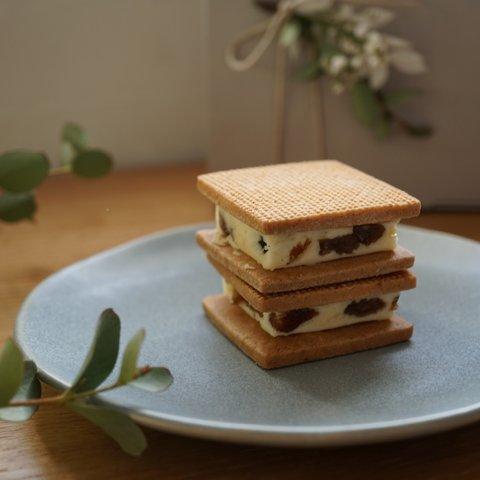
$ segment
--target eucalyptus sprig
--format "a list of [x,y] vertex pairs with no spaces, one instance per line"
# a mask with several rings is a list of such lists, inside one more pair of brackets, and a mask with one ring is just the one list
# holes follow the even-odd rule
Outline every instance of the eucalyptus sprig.
[[46,154],[31,150],[16,150],[8,151],[0,155],[0,189],[4,190],[0,197],[0,220],[7,222],[15,222],[25,219],[32,219],[37,209],[34,191],[48,176],[61,173],[72,173],[81,177],[88,178],[100,177],[106,175],[112,168],[112,156],[101,149],[89,147],[87,134],[79,125],[72,123],[66,123],[63,128],[61,134],[61,167],[51,167],[50,162]]
[[[406,119],[398,110],[398,106],[420,94],[418,89],[405,88],[394,90],[386,89],[391,67],[396,68],[399,72],[412,75],[424,73],[427,69],[423,56],[414,49],[410,41],[379,31],[394,19],[394,14],[391,10],[375,7],[358,8],[345,2],[338,2],[334,0],[311,0],[302,2],[298,2],[298,6],[280,31],[279,42],[288,49],[292,58],[298,62],[297,77],[303,80],[314,80],[324,77],[331,81],[334,93],[339,94],[346,92],[350,94],[353,111],[357,119],[368,128],[374,131],[378,138],[385,138],[396,127],[405,133],[416,137],[429,136],[432,132],[432,128],[425,124],[418,124]],[[255,4],[269,13],[275,13],[281,2],[274,0],[255,0]],[[300,55],[303,50],[306,54]]]
[[126,414],[114,409],[93,403],[98,393],[103,393],[128,385],[152,392],[164,391],[171,385],[173,378],[168,368],[137,365],[140,349],[145,337],[145,332],[142,328],[129,341],[124,351],[119,375],[115,381],[106,385],[102,385],[114,368],[118,358],[121,324],[118,315],[111,309],[107,309],[100,316],[93,341],[84,362],[71,386],[59,395],[41,398],[41,385],[37,375],[37,367],[33,361],[24,359],[22,352],[12,339],[7,340],[0,352],[0,420],[19,422],[28,420],[37,410],[39,406],[52,405],[61,405],[84,417],[99,427],[119,444],[124,451],[132,455],[140,455],[146,447],[146,439],[142,431]]

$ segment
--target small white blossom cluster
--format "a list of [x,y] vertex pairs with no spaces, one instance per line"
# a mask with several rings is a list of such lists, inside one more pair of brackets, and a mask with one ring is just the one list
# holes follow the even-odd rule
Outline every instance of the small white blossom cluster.
[[316,0],[304,3],[297,11],[302,14],[313,15],[319,19],[325,41],[330,47],[330,51],[320,57],[320,66],[330,75],[334,78],[334,91],[340,93],[348,86],[361,79],[367,78],[372,89],[377,90],[383,87],[388,80],[390,65],[407,74],[419,74],[427,71],[423,56],[415,51],[411,43],[407,40],[377,31],[395,19],[392,11],[376,7],[366,7],[362,9],[355,9],[352,5],[338,4],[333,0]]

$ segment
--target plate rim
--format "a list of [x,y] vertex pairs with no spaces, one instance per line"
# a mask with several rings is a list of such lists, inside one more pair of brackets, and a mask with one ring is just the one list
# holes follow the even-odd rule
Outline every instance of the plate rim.
[[[360,423],[338,426],[299,426],[252,424],[194,418],[162,413],[154,410],[122,405],[114,400],[110,400],[101,395],[96,400],[99,404],[112,407],[126,413],[139,424],[162,431],[193,437],[230,442],[290,447],[337,446],[355,445],[397,440],[436,433],[467,425],[480,419],[480,401],[467,406],[430,414],[396,420]],[[80,264],[84,265],[107,256],[114,255],[152,240],[179,234],[192,233],[199,229],[211,227],[213,222],[203,222],[174,227],[154,232],[101,251],[86,258],[77,261],[55,272],[40,282],[28,295],[22,304],[15,322],[14,337],[27,359],[34,357],[23,341],[22,327],[27,318],[27,312],[31,300],[38,291],[58,276],[75,268]],[[401,225],[401,229],[427,233],[431,235],[457,239],[478,247],[480,243],[475,240],[445,232],[407,225]],[[37,365],[40,379],[60,391],[69,388],[67,384]]]

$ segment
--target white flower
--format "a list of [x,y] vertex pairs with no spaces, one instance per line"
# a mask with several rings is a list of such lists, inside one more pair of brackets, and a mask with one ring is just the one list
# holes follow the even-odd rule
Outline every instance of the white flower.
[[404,73],[411,74],[418,74],[426,72],[427,68],[423,56],[419,54],[419,53],[409,49],[402,49],[400,50],[395,50],[389,54],[389,59],[392,64],[400,71]]
[[369,55],[365,55],[364,59],[366,64],[370,69],[374,69],[378,67],[380,64],[384,62],[382,58],[379,55],[373,54]]
[[387,81],[389,74],[389,70],[387,62],[381,60],[375,67],[370,70],[369,75],[369,83],[373,90],[377,90],[383,87]]
[[350,5],[345,4],[341,4],[337,9],[337,10],[335,15],[336,19],[344,21],[354,21],[356,17],[354,8]]
[[385,42],[389,47],[396,48],[411,48],[411,42],[405,39],[391,35],[387,34],[383,34],[383,39],[384,37]]
[[334,0],[311,0],[302,4],[295,9],[298,12],[305,15],[310,15],[318,13],[327,10],[333,6]]
[[341,50],[347,54],[348,54],[352,55],[357,54],[360,52],[360,47],[358,44],[347,38],[341,38],[339,42],[339,46]]
[[348,60],[347,59],[344,55],[336,54],[331,58],[329,66],[329,73],[335,76],[339,74],[348,64]]
[[383,27],[389,23],[393,20],[395,16],[393,12],[382,8],[374,7],[369,7],[371,8],[366,8],[359,13],[358,16],[364,22],[368,25],[370,29],[379,28]]
[[353,32],[356,36],[360,38],[364,38],[368,32],[370,28],[368,23],[364,21],[360,21],[353,27]]
[[[423,57],[413,50],[411,43],[405,39],[379,32],[378,29],[390,23],[394,18],[394,13],[387,9],[375,7],[369,7],[362,10],[356,9],[351,5],[341,4],[335,4],[333,0],[310,0],[298,9],[304,13],[312,13],[331,9],[326,16],[327,20],[327,28],[322,31],[326,43],[331,45],[338,51],[332,56],[328,56],[328,51],[322,52],[319,64],[335,79],[332,88],[335,93],[341,93],[350,82],[367,79],[372,89],[377,90],[381,89],[388,80],[391,65],[404,73],[413,74],[425,72],[426,68]],[[352,33],[358,39],[350,38]]]
[[350,61],[350,65],[354,70],[358,70],[361,69],[364,63],[363,57],[359,55],[356,55],[352,57]]
[[375,31],[368,33],[366,39],[364,46],[364,51],[368,54],[372,54],[376,53],[380,51],[385,51],[387,47],[386,42],[385,44],[384,37],[379,33]]

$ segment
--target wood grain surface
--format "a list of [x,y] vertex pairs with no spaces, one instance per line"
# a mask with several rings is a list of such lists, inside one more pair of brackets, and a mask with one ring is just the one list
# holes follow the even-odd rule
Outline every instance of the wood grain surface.
[[[86,421],[60,408],[44,407],[29,422],[21,424],[0,423],[0,479],[171,479],[180,478],[203,479],[304,479],[313,478],[336,479],[480,479],[480,424],[434,436],[389,444],[333,449],[283,449],[224,444],[181,437],[147,430],[149,447],[141,458],[132,458],[122,453],[114,443]],[[142,235],[172,226],[212,219],[212,206],[195,191],[195,176],[203,170],[200,164],[177,167],[117,172],[105,179],[89,181],[63,176],[51,178],[40,188],[38,198],[40,210],[35,222],[10,225],[0,224],[0,343],[11,335],[16,314],[25,296],[45,277],[76,260]],[[480,214],[423,214],[408,223],[450,232],[480,240]],[[45,394],[52,394],[52,390],[45,387]]]

